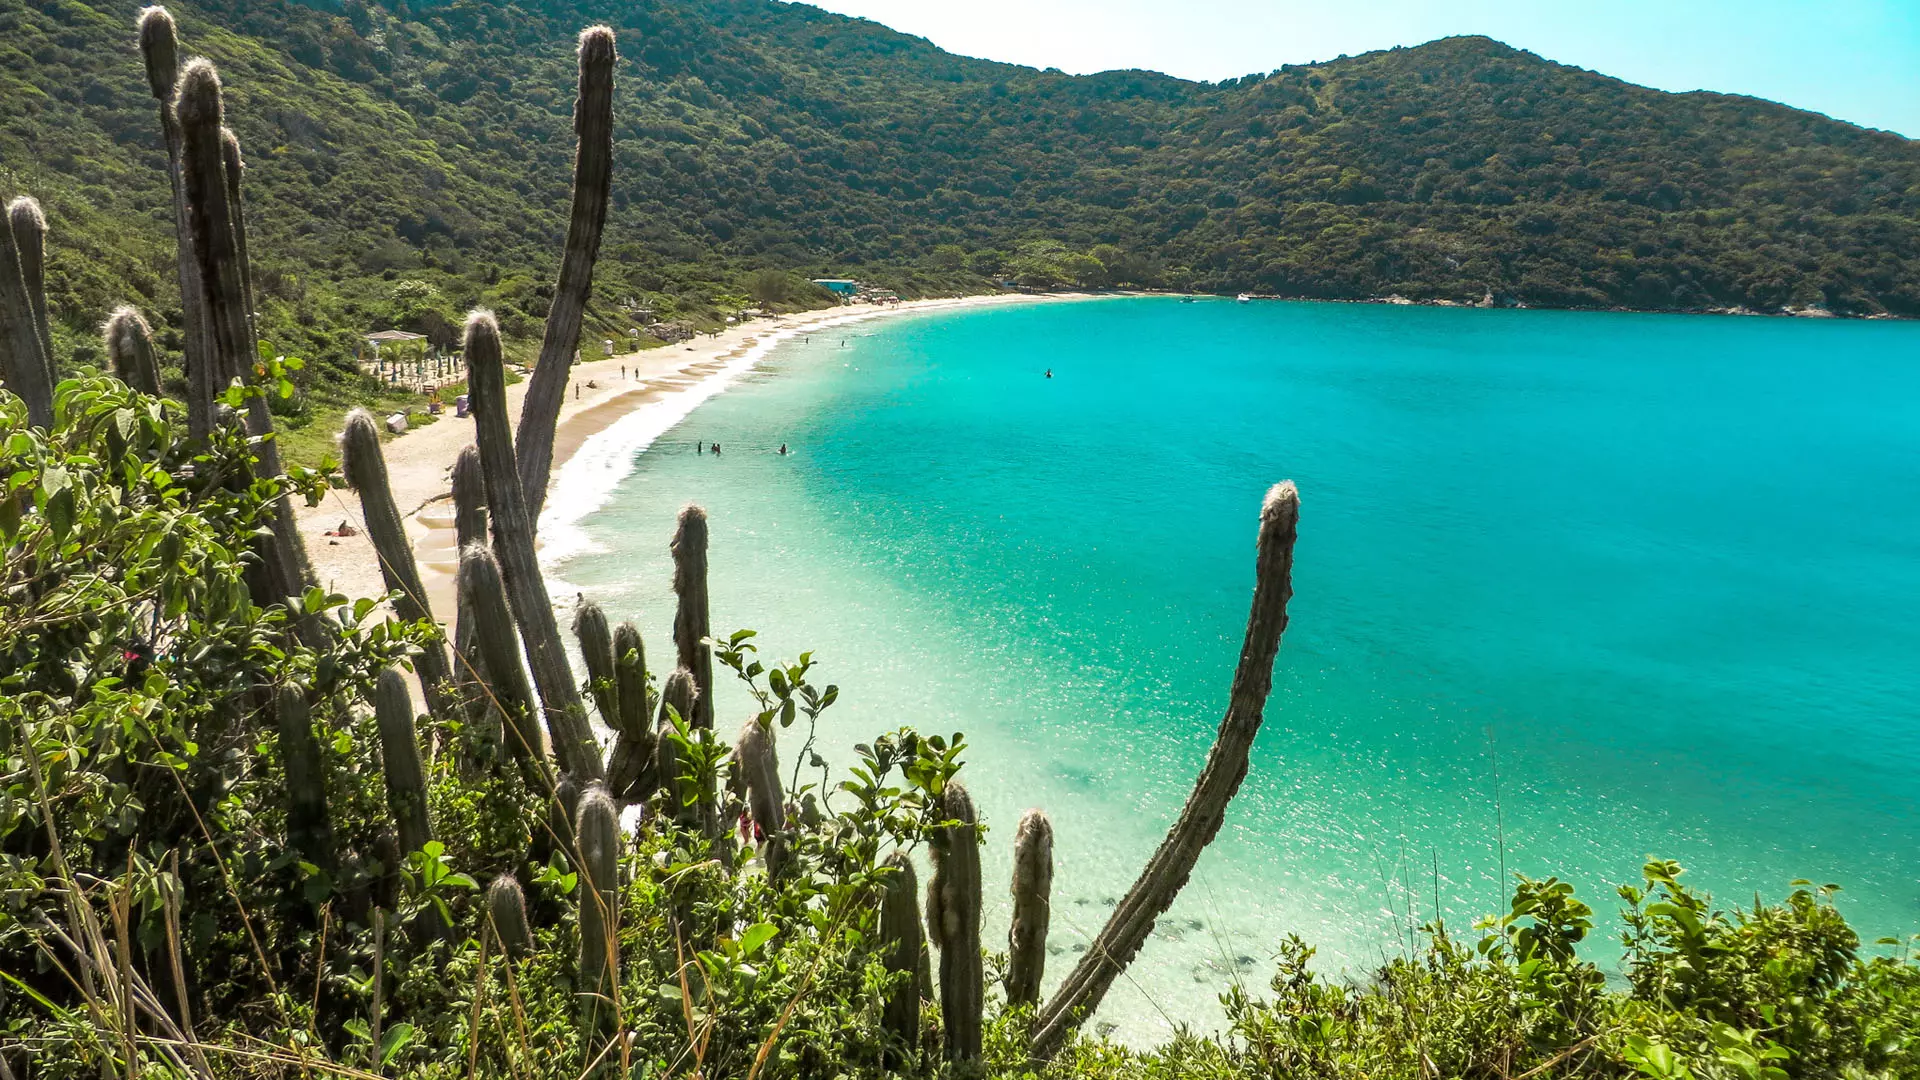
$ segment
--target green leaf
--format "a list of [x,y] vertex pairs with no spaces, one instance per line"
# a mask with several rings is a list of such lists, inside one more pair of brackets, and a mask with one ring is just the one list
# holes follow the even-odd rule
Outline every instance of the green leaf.
[[415,1031],[413,1025],[401,1021],[387,1030],[382,1040],[379,1058],[381,1065],[391,1064],[394,1060],[414,1039]]
[[761,922],[747,928],[739,937],[739,952],[742,957],[748,957],[755,953],[778,933],[778,929],[772,922]]

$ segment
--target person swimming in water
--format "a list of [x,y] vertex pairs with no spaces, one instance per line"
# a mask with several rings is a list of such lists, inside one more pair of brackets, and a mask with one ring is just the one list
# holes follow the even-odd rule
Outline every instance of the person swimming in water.
[[788,448],[786,444],[782,442],[777,452],[780,455],[784,456],[788,454]]
[[1054,376],[1050,368],[1045,371],[1045,378],[1050,379]]

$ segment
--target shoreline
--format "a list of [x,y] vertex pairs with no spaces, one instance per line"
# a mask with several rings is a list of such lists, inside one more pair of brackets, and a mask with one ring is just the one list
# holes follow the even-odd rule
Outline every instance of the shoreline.
[[[602,504],[612,488],[607,472],[631,470],[631,456],[762,359],[773,347],[796,334],[892,316],[1020,303],[1049,302],[1097,298],[1085,293],[1031,294],[1011,293],[906,301],[892,305],[850,305],[760,319],[729,328],[717,336],[574,364],[569,378],[579,395],[565,398],[556,428],[552,477],[540,526],[542,565],[577,552],[582,542],[575,524]],[[472,423],[447,411],[433,422],[387,440],[383,446],[394,501],[401,510],[434,618],[445,625],[454,615],[451,532],[436,504],[450,498],[450,470],[460,450],[472,441]],[[349,488],[333,488],[317,506],[296,508],[297,527],[307,544],[316,577],[322,588],[354,598],[381,596],[386,592],[357,495]],[[590,443],[622,423],[659,429],[627,440],[624,464],[600,459],[594,477],[584,483],[576,463]],[[529,381],[523,380],[506,389],[511,423],[516,426]],[[345,538],[324,535],[344,521],[358,532]]]

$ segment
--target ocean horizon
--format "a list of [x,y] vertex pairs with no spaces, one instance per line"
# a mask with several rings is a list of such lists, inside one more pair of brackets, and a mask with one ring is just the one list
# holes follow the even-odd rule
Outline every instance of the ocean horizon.
[[[681,505],[708,508],[714,631],[753,627],[768,659],[809,651],[842,698],[821,723],[819,751],[838,768],[856,743],[901,726],[968,737],[965,778],[987,822],[988,946],[1004,942],[1013,825],[1027,806],[1047,809],[1057,831],[1050,988],[1072,965],[1178,813],[1219,723],[1250,597],[1256,511],[1269,484],[1293,478],[1303,498],[1290,622],[1249,774],[1217,840],[1097,1019],[1131,1042],[1218,1022],[1217,992],[1231,980],[1263,991],[1284,934],[1318,947],[1321,967],[1357,976],[1417,944],[1417,926],[1440,916],[1454,933],[1505,907],[1506,876],[1562,877],[1603,917],[1581,951],[1610,971],[1619,957],[1616,890],[1651,856],[1678,859],[1726,907],[1779,896],[1799,877],[1845,885],[1839,903],[1867,939],[1920,931],[1920,807],[1909,782],[1920,756],[1920,633],[1910,615],[1920,596],[1920,330],[1908,324],[1143,298],[903,314],[764,343],[693,393],[592,436],[561,473],[547,534],[556,596],[577,589],[643,629],[656,672],[671,649],[668,538]],[[729,738],[749,710],[745,693],[722,683],[717,724]],[[804,735],[781,733],[786,767]]]

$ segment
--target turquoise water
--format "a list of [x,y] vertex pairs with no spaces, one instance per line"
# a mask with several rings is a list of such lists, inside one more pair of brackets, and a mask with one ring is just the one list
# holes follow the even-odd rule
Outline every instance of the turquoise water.
[[[614,440],[597,451],[633,468],[582,526],[595,549],[556,568],[559,575],[641,625],[658,657],[670,648],[667,543],[675,510],[697,500],[711,512],[715,627],[757,627],[769,653],[816,650],[824,677],[844,688],[822,736],[833,753],[898,724],[969,736],[967,777],[988,822],[989,940],[1004,939],[1004,891],[1014,821],[1027,805],[1048,809],[1058,832],[1052,983],[1064,974],[1179,810],[1223,709],[1250,593],[1256,508],[1270,482],[1292,477],[1303,492],[1292,618],[1250,773],[1221,836],[1100,1017],[1134,1040],[1217,1018],[1216,992],[1232,977],[1262,989],[1278,937],[1293,931],[1319,947],[1326,968],[1360,973],[1404,947],[1407,922],[1443,914],[1455,928],[1501,906],[1500,871],[1562,876],[1603,913],[1650,853],[1679,860],[1730,905],[1779,894],[1798,876],[1844,884],[1843,904],[1869,937],[1920,930],[1920,620],[1920,327],[1900,324],[1154,299],[1011,306],[854,325],[791,341],[640,454]],[[1591,938],[1589,955],[1611,966],[1618,946]],[[694,455],[694,440],[723,443],[723,456]],[[721,699],[723,717],[747,711],[738,693]]]

